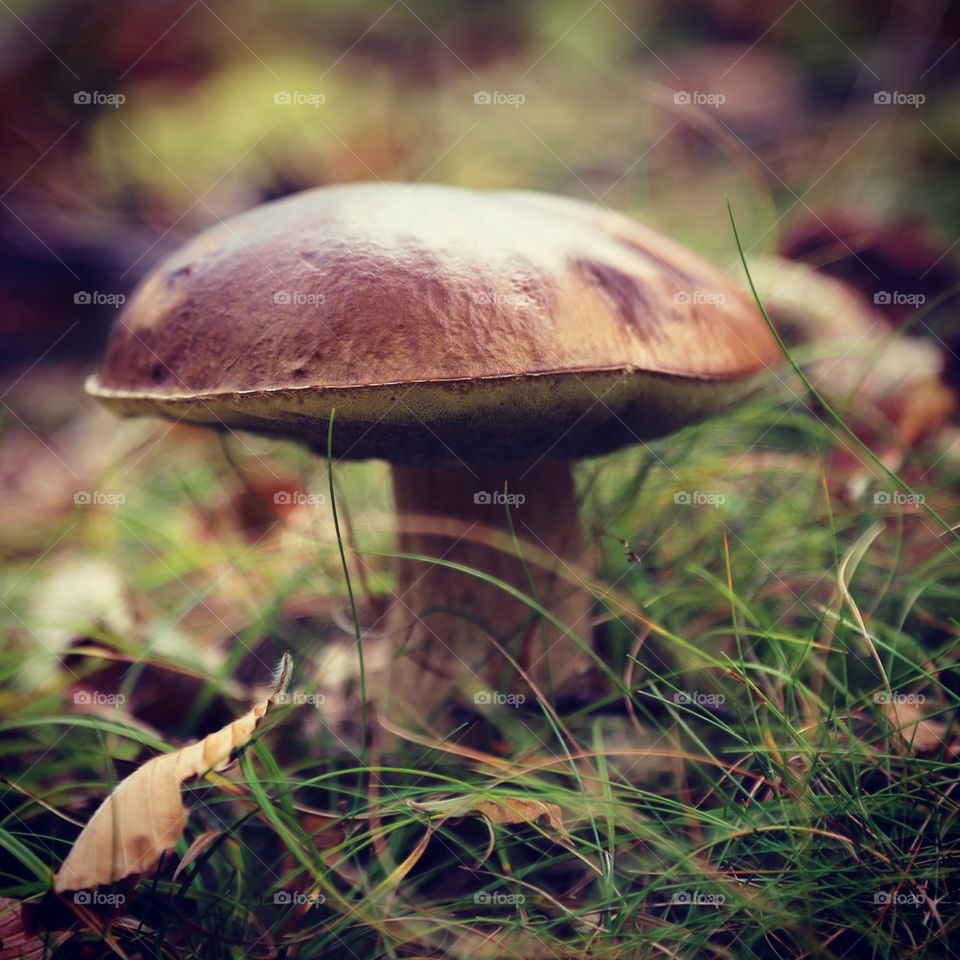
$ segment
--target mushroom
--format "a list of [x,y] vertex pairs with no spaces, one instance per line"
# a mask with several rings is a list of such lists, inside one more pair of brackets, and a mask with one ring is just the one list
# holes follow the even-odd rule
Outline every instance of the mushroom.
[[[394,716],[441,722],[454,693],[483,704],[516,690],[518,672],[547,694],[572,690],[589,661],[591,595],[583,586],[583,544],[570,462],[671,433],[744,396],[780,354],[758,310],[714,269],[688,250],[625,216],[569,199],[528,192],[486,192],[432,185],[356,184],[315,189],[251,209],[200,234],[152,270],[128,302],[111,335],[101,374],[88,382],[88,391],[120,415],[152,414],[220,429],[239,429],[296,440],[325,453],[330,410],[336,409],[332,451],[337,458],[381,458],[391,462],[401,553],[438,560],[398,559],[388,627],[395,645],[385,697]],[[520,596],[530,597],[566,627],[562,631]]]

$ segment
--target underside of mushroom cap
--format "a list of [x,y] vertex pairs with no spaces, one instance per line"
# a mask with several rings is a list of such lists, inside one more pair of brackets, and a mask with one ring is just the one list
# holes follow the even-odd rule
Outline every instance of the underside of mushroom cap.
[[687,379],[636,371],[619,371],[548,374],[464,381],[440,381],[345,388],[296,388],[216,394],[170,395],[108,390],[93,376],[86,390],[121,415],[156,415],[222,430],[235,429],[299,440],[325,453],[330,412],[335,408],[334,454],[339,458],[360,459],[375,458],[406,464],[498,463],[545,456],[562,458],[600,455],[630,444],[662,436],[706,418],[739,399],[756,386],[756,381]]

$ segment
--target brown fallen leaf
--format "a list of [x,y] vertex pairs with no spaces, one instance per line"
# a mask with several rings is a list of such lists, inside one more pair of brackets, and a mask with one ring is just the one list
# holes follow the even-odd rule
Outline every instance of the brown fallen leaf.
[[55,878],[54,889],[58,892],[90,888],[114,882],[132,874],[144,872],[153,867],[164,852],[175,844],[186,827],[188,812],[182,801],[181,786],[185,780],[222,768],[228,763],[232,752],[247,743],[270,705],[283,691],[290,674],[291,658],[285,653],[278,667],[273,688],[269,696],[243,716],[195,744],[150,760],[121,782],[97,810],[79,836]]
[[45,932],[42,938],[30,930],[24,920],[23,906],[19,900],[0,898],[0,956],[25,960],[41,960],[52,955],[51,951],[56,952],[57,948],[73,936],[74,931]]
[[438,817],[449,818],[471,816],[483,817],[494,825],[509,825],[544,822],[559,833],[563,833],[562,811],[558,805],[541,801],[518,798],[502,798],[498,800],[481,799],[477,794],[423,802],[407,800],[409,808]]
[[928,719],[921,707],[911,702],[893,700],[883,704],[883,712],[913,752],[922,754],[939,750],[944,744],[947,733],[947,723],[940,721]]

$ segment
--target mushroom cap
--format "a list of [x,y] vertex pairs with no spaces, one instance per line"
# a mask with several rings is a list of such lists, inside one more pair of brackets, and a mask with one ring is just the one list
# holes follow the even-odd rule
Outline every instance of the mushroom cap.
[[120,414],[157,414],[184,421],[295,438],[324,449],[330,410],[336,407],[334,451],[340,457],[379,457],[395,462],[501,462],[545,456],[586,456],[669,433],[737,399],[755,385],[758,375],[780,362],[779,350],[756,307],[716,270],[693,253],[627,217],[575,200],[528,192],[483,192],[443,186],[376,183],[318,188],[254,208],[206,230],[152,269],[129,300],[111,334],[101,375],[88,381],[88,391]]

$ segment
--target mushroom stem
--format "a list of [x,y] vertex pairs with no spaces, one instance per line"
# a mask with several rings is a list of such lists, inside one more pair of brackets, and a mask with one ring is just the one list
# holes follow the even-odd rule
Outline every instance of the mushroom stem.
[[[585,644],[590,642],[590,597],[578,574],[582,540],[572,473],[567,461],[543,461],[465,470],[395,465],[392,469],[398,520],[399,552],[431,557],[473,569],[505,582],[543,606]],[[396,590],[388,620],[395,648],[386,700],[388,714],[407,721],[443,723],[441,715],[450,702],[483,703],[509,693],[533,696],[522,676],[490,639],[494,637],[545,694],[562,692],[589,666],[589,659],[574,641],[524,602],[478,576],[436,563],[399,559],[396,574]],[[507,506],[526,566],[520,558],[508,521]]]

